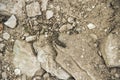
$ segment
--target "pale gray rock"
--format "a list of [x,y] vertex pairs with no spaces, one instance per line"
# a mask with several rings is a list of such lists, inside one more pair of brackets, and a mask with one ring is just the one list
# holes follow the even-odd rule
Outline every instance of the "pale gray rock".
[[48,0],[42,0],[42,4],[41,5],[42,11],[46,11],[48,3]]
[[47,10],[46,13],[46,19],[48,19],[52,18],[54,13],[53,12],[52,10]]
[[[12,0],[14,1],[9,0],[5,1],[7,0],[3,0],[1,4],[0,2],[0,14],[7,15],[11,16],[9,15],[13,14],[17,16],[16,17],[20,20],[24,19],[26,17],[25,10],[25,0]],[[7,3],[6,4],[6,2],[7,2]]]
[[4,23],[7,27],[11,28],[15,28],[17,24],[17,20],[15,16],[13,15]]
[[10,38],[10,34],[6,32],[4,33],[3,34],[3,39],[8,40]]
[[56,54],[54,51],[53,47],[51,47],[51,45],[49,43],[49,41],[48,43],[44,35],[42,36],[40,36],[39,40],[33,44],[34,48],[37,53],[37,58],[40,63],[42,68],[49,73],[54,76],[55,76],[60,79],[68,79],[70,76],[64,69],[59,66],[61,65],[59,65],[55,62],[55,58]]
[[1,43],[0,46],[0,51],[4,51],[5,47],[5,44]]
[[76,20],[72,17],[68,17],[67,21],[70,23],[74,23],[74,20]]
[[7,76],[8,77],[6,72],[2,72],[2,78],[3,80],[7,80]]
[[27,16],[30,17],[34,17],[38,15],[41,15],[40,6],[40,4],[38,2],[34,2],[26,6]]
[[36,41],[34,40],[36,40],[36,36],[29,36],[27,37],[26,38],[26,42]]
[[16,40],[14,44],[13,51],[14,56],[13,61],[13,65],[14,63],[15,67],[20,69],[22,74],[26,74],[28,76],[32,77],[35,73],[36,71],[40,69],[40,65],[36,58],[37,57],[35,57],[30,44],[25,42],[25,41]]
[[[13,8],[11,8],[10,13],[15,15],[20,19],[22,20],[23,19],[26,17],[25,10],[25,0],[14,0],[17,1],[13,4]],[[12,2],[12,1],[11,0],[11,2]]]
[[89,40],[90,40],[88,36],[81,34],[68,36],[67,34],[61,34],[59,38],[60,41],[66,44],[66,48],[63,48],[59,46],[55,46],[57,47],[55,48],[58,54],[57,55],[56,61],[68,72],[76,79],[74,80],[107,80],[109,77],[109,73],[107,69],[102,61],[101,57],[97,54],[97,50],[94,47],[90,46],[89,45]]
[[72,29],[73,29],[73,26],[72,25],[68,23],[69,24],[65,24],[60,27],[59,31],[62,32]]
[[92,23],[90,23],[86,26],[90,29],[93,29],[97,27]]
[[14,70],[15,75],[21,75],[21,70],[17,68]]
[[108,36],[104,41],[101,47],[102,49],[102,54],[106,63],[108,67],[120,67],[120,36],[116,34],[111,34],[113,33],[109,34]]

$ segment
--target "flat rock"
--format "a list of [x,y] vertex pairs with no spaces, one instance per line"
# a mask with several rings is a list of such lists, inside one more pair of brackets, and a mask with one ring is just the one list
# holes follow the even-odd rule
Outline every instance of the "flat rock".
[[26,74],[28,76],[32,77],[35,73],[36,71],[40,69],[40,65],[36,58],[37,57],[35,57],[30,44],[25,42],[25,41],[16,40],[14,44],[13,52],[14,54],[13,63],[15,66],[17,68],[21,70],[22,74]]
[[62,68],[61,68],[59,64],[57,64],[55,60],[54,61],[56,54],[54,51],[53,47],[51,47],[51,45],[47,42],[45,37],[43,36],[45,35],[41,36],[40,36],[39,40],[33,44],[34,48],[37,53],[37,58],[40,63],[42,68],[47,72],[54,76],[55,76],[60,79],[67,79],[71,76]]
[[[24,19],[26,17],[25,10],[25,0],[12,0],[14,1],[9,0],[5,1],[7,0],[3,0],[0,4],[0,14],[7,15],[11,16],[9,15],[13,14],[16,15],[18,19]],[[7,2],[7,3],[6,4],[6,2]]]
[[27,16],[30,17],[34,17],[38,15],[41,15],[40,6],[40,4],[38,2],[34,2],[26,6]]
[[52,10],[47,10],[46,13],[46,19],[48,19],[52,18],[54,13],[53,12]]
[[13,15],[4,23],[7,27],[11,28],[15,28],[17,24],[17,20],[15,16]]
[[61,48],[63,47],[56,46],[56,51],[58,52],[56,60],[63,68],[75,78],[75,80],[107,80],[109,76],[108,73],[109,75],[109,73],[103,62],[101,58],[98,54],[95,48],[90,46],[89,44],[89,40],[88,36],[80,34],[76,35],[72,35],[70,36],[66,34],[61,34],[59,38],[60,41],[66,44],[67,47],[65,48]]
[[[18,18],[19,19],[21,20],[25,18],[26,17],[25,10],[25,0],[15,0],[16,2],[13,1],[14,3],[12,6],[11,10],[10,8],[10,13],[16,15]],[[11,4],[12,2],[12,1],[10,2]],[[9,7],[9,6],[8,5],[8,7]]]
[[109,34],[108,37],[104,40],[104,44],[103,42],[101,49],[102,47],[102,54],[108,67],[120,67],[120,48],[119,50],[120,44],[120,35],[118,34],[119,35],[115,34],[111,34],[113,33]]

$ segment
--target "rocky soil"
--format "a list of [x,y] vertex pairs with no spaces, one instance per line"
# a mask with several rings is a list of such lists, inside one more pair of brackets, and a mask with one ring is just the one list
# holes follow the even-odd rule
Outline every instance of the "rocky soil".
[[0,80],[120,80],[120,0],[0,0]]

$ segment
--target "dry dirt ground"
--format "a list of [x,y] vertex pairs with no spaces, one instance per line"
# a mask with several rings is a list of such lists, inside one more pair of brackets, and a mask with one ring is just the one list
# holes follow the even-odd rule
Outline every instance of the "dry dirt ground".
[[120,80],[120,0],[0,0],[0,80]]

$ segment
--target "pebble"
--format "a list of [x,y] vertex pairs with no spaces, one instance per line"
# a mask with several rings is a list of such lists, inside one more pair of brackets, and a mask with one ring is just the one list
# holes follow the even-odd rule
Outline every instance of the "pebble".
[[21,73],[20,69],[17,69],[17,67],[14,71],[15,75],[21,75]]
[[38,2],[34,2],[26,6],[27,16],[30,17],[34,17],[38,15],[41,15],[40,6],[40,4]]
[[46,19],[48,19],[52,18],[54,13],[53,12],[52,10],[47,10],[46,13]]
[[50,76],[50,74],[49,73],[45,73],[43,76],[44,80],[47,80]]
[[68,30],[73,29],[73,26],[70,24],[66,24]]
[[67,26],[66,25],[62,25],[59,30],[61,32],[63,32],[67,30]]
[[74,18],[72,17],[70,17],[67,19],[69,23],[74,23]]
[[27,36],[25,40],[27,41],[25,42],[30,42],[36,40],[36,36],[29,36],[28,37]]
[[37,75],[42,76],[45,72],[45,70],[41,69],[37,71],[36,71],[35,75]]
[[7,78],[7,73],[6,72],[2,72],[2,78],[6,80]]
[[0,51],[4,51],[5,45],[6,44],[1,43],[0,46]]
[[4,23],[7,27],[11,28],[15,28],[17,24],[17,20],[15,16],[13,15]]
[[120,75],[116,73],[115,76],[117,79],[118,77],[119,79]]
[[41,5],[42,11],[45,11],[47,8],[48,0],[42,0],[42,4]]
[[3,34],[3,39],[8,40],[10,38],[10,34],[6,32],[4,33]]
[[90,29],[94,29],[96,26],[94,24],[90,23],[86,26]]
[[23,36],[25,37],[29,36],[29,33],[25,33]]
[[73,29],[73,26],[70,24],[64,24],[66,25],[62,25],[59,30],[61,32],[63,32],[67,30]]

